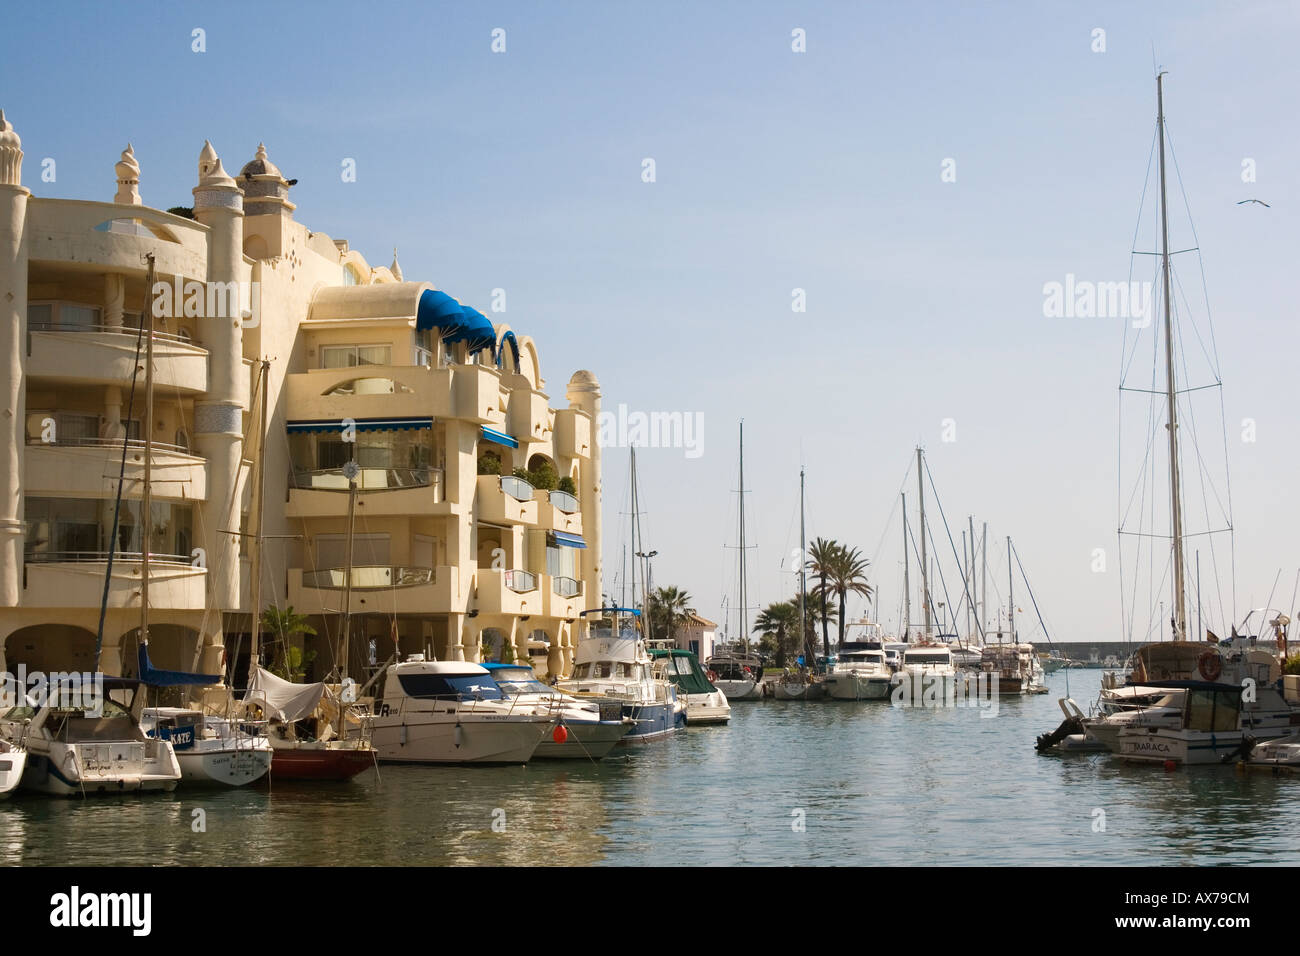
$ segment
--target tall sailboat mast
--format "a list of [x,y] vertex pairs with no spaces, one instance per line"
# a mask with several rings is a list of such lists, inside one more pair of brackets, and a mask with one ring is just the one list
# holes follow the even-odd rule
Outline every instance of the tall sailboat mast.
[[260,418],[260,428],[256,463],[256,480],[253,491],[256,496],[256,505],[254,516],[256,527],[250,558],[250,570],[252,575],[253,601],[250,635],[249,680],[253,678],[255,668],[259,666],[260,656],[260,638],[262,603],[262,579],[264,531],[265,463],[265,447],[267,432],[267,417],[269,373],[269,361],[262,359],[259,378]]
[[151,252],[148,257],[143,320],[147,323],[145,365],[145,408],[143,418],[144,457],[141,508],[141,608],[139,642],[140,646],[147,646],[149,638],[150,568],[150,554],[153,528],[152,513],[152,444],[154,388],[154,332],[153,291],[155,279],[155,257]]
[[903,492],[902,497],[903,550],[904,564],[903,574],[904,578],[904,620],[903,639],[907,642],[910,638],[910,620],[911,608],[909,570],[910,565],[908,547],[909,541],[906,502],[906,496]]
[[924,622],[924,636],[927,641],[931,636],[931,614],[928,575],[924,487],[923,454],[922,449],[917,447],[917,460],[920,524],[920,562],[922,577],[922,599]]
[[[804,470],[801,466],[800,479],[800,527],[799,614],[800,640],[804,655],[806,660],[808,645],[807,637],[805,598],[806,587],[805,532],[804,499],[805,477]],[[806,665],[811,670],[816,661],[805,661]]]
[[1014,616],[1015,610],[1015,605],[1013,593],[1013,584],[1014,578],[1012,564],[1011,540],[1008,535],[1007,539],[1008,569],[1008,629],[1010,637],[1010,643],[1016,643],[1015,620]]
[[745,520],[744,448],[743,443],[743,419],[739,425],[739,570],[740,574],[739,587],[741,630],[741,639],[748,644],[749,634],[747,616],[748,607]]
[[1171,304],[1171,270],[1168,235],[1164,115],[1163,110],[1163,73],[1157,75],[1160,192],[1161,196],[1161,249],[1166,372],[1166,391],[1168,410],[1167,426],[1169,443],[1173,562],[1173,640],[1186,640],[1185,576],[1177,427],[1176,389]]

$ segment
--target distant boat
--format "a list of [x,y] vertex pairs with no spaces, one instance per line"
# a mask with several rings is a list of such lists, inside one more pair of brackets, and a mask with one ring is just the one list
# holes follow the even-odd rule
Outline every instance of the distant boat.
[[722,724],[729,721],[731,709],[724,693],[712,683],[693,652],[673,647],[670,641],[652,641],[647,644],[651,659],[664,667],[667,678],[676,686],[678,695],[685,699],[687,725]]

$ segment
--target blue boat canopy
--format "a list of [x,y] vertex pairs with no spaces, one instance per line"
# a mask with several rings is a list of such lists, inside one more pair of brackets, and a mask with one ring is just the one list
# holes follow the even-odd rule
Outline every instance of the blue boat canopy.
[[218,683],[221,679],[221,675],[214,675],[162,670],[156,669],[150,661],[147,644],[141,644],[138,649],[138,681],[148,685],[158,687],[165,687],[189,685],[208,685]]
[[585,549],[586,545],[584,539],[578,535],[557,531],[552,532],[555,542],[558,546]]
[[[432,417],[417,417],[415,418],[376,418],[351,420],[354,424],[357,431],[422,430],[432,428],[433,421]],[[325,420],[286,422],[287,433],[318,433],[341,432],[344,424],[342,419],[330,419]]]
[[483,439],[487,441],[513,448],[519,448],[519,443],[515,438],[507,434],[485,426],[481,429]]

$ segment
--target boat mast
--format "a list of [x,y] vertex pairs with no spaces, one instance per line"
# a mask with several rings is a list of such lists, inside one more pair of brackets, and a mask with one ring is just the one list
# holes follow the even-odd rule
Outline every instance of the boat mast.
[[[969,612],[968,619],[968,642],[975,636],[979,636],[982,643],[982,627],[979,621],[977,605],[977,595],[975,591],[975,557],[976,541],[974,533],[973,516],[968,516],[970,544],[970,557],[967,572],[967,596]],[[972,615],[975,623],[974,632],[970,628],[970,622]]]
[[635,608],[637,599],[637,568],[636,511],[637,506],[636,495],[636,470],[635,447],[631,447],[630,452],[630,489],[631,511],[629,516],[632,557],[631,564],[631,602],[628,607]]
[[147,647],[149,638],[149,615],[150,553],[153,527],[152,516],[152,450],[154,379],[153,370],[154,346],[153,288],[155,280],[155,257],[149,252],[143,320],[147,323],[145,365],[145,408],[143,418],[144,455],[141,512],[141,609],[139,645]]
[[908,540],[908,528],[906,502],[906,494],[902,493],[903,538],[904,574],[904,621],[903,638],[906,643],[909,639],[911,606],[910,595]]
[[1013,592],[1013,582],[1014,578],[1012,566],[1011,549],[1011,540],[1008,535],[1007,539],[1008,571],[1008,581],[1009,585],[1008,594],[1008,630],[1010,637],[1010,643],[1015,644],[1016,642],[1015,624],[1014,620],[1015,606]]
[[739,425],[739,522],[740,578],[739,585],[741,632],[741,637],[747,648],[749,637],[747,622],[747,577],[745,523],[745,496],[743,440],[743,419]]
[[800,638],[806,665],[811,670],[815,664],[815,660],[811,662],[807,661],[808,644],[805,617],[806,568],[805,553],[805,527],[804,504],[805,471],[801,466],[800,479],[800,531],[799,608]]
[[983,522],[981,541],[981,558],[982,562],[980,596],[980,612],[984,618],[980,625],[981,634],[983,634],[988,622],[986,618],[987,606],[987,522]]
[[923,450],[918,446],[917,452],[918,487],[919,495],[920,527],[920,562],[922,577],[922,600],[924,620],[924,630],[925,640],[929,640],[931,636],[931,612],[928,579],[926,531],[923,474]]
[[1157,76],[1160,186],[1161,196],[1162,270],[1166,371],[1166,392],[1168,408],[1167,426],[1169,443],[1173,562],[1174,614],[1172,622],[1175,641],[1186,639],[1185,577],[1177,430],[1176,389],[1172,331],[1171,298],[1171,271],[1168,236],[1165,147],[1165,131],[1163,109],[1163,72]]
[[[260,642],[262,599],[262,557],[265,484],[264,478],[265,446],[267,431],[267,391],[269,379],[269,361],[264,358],[261,363],[259,379],[260,405],[260,429],[256,464],[257,473],[254,488],[257,502],[255,512],[256,528],[250,560],[250,570],[252,575],[253,599],[251,630],[249,676],[251,681],[254,667],[260,666]],[[287,646],[284,651],[287,660]]]
[[344,466],[344,473],[348,480],[348,506],[346,548],[346,566],[345,570],[342,621],[342,629],[338,667],[340,684],[346,679],[348,670],[348,659],[350,648],[351,598],[354,558],[354,530],[355,508],[358,485],[359,466],[355,458]]

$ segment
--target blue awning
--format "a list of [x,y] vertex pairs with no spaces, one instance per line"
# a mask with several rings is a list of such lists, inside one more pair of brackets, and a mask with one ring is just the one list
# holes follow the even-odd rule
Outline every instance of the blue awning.
[[554,531],[553,534],[555,541],[558,546],[585,549],[586,545],[584,540],[581,536],[558,531]]
[[519,448],[519,442],[513,437],[505,433],[483,426],[481,430],[483,439],[487,441],[513,448]]
[[499,368],[502,366],[505,353],[505,346],[509,346],[513,356],[513,363],[514,371],[519,371],[519,348],[517,340],[513,331],[507,331],[503,336],[500,345],[499,353],[496,358],[496,362]]
[[215,675],[161,670],[154,668],[149,657],[147,644],[140,644],[138,650],[138,679],[145,684],[157,687],[165,687],[191,685],[209,685],[221,681],[221,675]]
[[417,308],[417,329],[427,330],[436,327],[440,329],[444,338],[448,335],[463,328],[464,322],[462,307],[455,299],[445,293],[435,290],[425,290],[421,295]]
[[453,333],[442,332],[442,339],[448,342],[465,341],[468,345],[471,354],[486,348],[491,349],[495,354],[496,334],[493,325],[484,315],[471,307],[461,305],[463,325]]
[[[432,428],[433,420],[430,416],[415,418],[385,418],[353,419],[357,431],[419,430]],[[296,433],[318,433],[341,432],[343,428],[343,419],[320,420],[291,422],[286,423],[286,431],[291,434]]]

